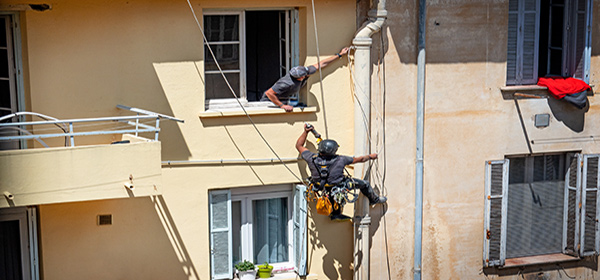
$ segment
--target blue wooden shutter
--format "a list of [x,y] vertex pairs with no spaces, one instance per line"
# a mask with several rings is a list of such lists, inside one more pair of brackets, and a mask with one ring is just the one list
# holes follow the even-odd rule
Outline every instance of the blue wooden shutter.
[[294,194],[293,199],[294,203],[293,208],[294,208],[293,217],[293,229],[294,249],[295,269],[299,276],[306,276],[307,272],[306,262],[307,264],[307,245],[306,234],[307,228],[306,224],[307,218],[307,203],[304,197],[304,193],[307,187],[303,185],[297,185],[294,190]]
[[507,85],[513,85],[536,84],[538,77],[538,56],[539,34],[539,10],[540,4],[539,0],[509,0],[509,7],[508,37],[507,56]]
[[600,208],[598,204],[600,201],[598,198],[599,193],[598,189],[600,184],[599,180],[600,178],[599,174],[600,170],[599,165],[599,161],[600,155],[584,155],[583,160],[581,199],[582,203],[581,216],[580,241],[581,241],[580,256],[585,256],[598,255],[599,249],[599,244],[598,217]]
[[484,229],[484,239],[483,262],[484,267],[501,266],[505,264],[506,244],[507,214],[508,188],[508,175],[509,159],[497,161],[490,161],[486,162],[485,183],[485,206]]
[[217,191],[211,191],[209,195],[210,235],[211,263],[211,273],[212,279],[232,279],[233,275],[232,245],[231,194],[229,190],[221,190]]
[[563,228],[563,253],[568,255],[579,256],[579,233],[580,207],[579,209],[581,190],[581,171],[582,159],[581,154],[567,154],[567,162],[568,168],[565,177],[564,209]]
[[572,68],[573,77],[577,78],[589,83],[591,51],[591,40],[592,0],[573,0],[573,10],[574,10],[572,23],[573,27],[573,36],[575,37],[572,41],[572,48],[574,52],[571,55],[572,60],[570,64]]

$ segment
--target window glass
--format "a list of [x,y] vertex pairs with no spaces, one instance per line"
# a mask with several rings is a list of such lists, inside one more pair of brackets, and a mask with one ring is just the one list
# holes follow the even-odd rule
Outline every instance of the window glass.
[[254,261],[259,264],[264,262],[273,263],[285,262],[289,261],[288,244],[288,230],[287,226],[288,220],[288,203],[287,198],[273,198],[275,199],[257,200],[253,201],[253,215],[254,213],[253,225]]
[[241,201],[232,201],[232,242],[233,264],[237,264],[238,262],[242,261],[242,251],[241,240],[242,222]]

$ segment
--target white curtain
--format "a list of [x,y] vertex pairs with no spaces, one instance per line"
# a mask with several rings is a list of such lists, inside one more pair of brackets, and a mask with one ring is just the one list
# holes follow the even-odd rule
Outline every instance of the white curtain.
[[288,219],[288,203],[287,198],[273,198],[275,199],[257,200],[253,201],[253,230],[254,260],[257,264],[261,264],[265,262],[272,263],[286,262],[289,261],[288,246],[288,229],[287,225]]

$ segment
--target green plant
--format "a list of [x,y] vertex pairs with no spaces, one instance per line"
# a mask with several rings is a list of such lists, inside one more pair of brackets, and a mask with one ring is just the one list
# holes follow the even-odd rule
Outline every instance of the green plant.
[[272,270],[272,266],[269,265],[268,262],[263,263],[265,264],[259,265],[258,264],[258,268],[260,269],[267,268],[271,268]]
[[245,271],[254,270],[255,268],[254,264],[253,263],[246,260],[244,260],[235,265],[235,268],[239,271]]

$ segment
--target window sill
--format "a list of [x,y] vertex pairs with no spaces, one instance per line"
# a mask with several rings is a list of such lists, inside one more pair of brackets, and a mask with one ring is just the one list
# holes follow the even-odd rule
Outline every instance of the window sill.
[[[317,111],[317,107],[295,107],[292,112],[287,113],[284,109],[276,108],[246,108],[246,112],[251,116],[256,115],[273,115],[284,114],[307,113],[312,113]],[[231,109],[208,110],[204,112],[199,113],[199,117],[202,118],[231,117],[244,116],[247,114],[244,111],[237,108]]]
[[516,86],[506,86],[500,87],[500,91],[501,91],[504,99],[523,98],[548,98],[548,88],[536,85],[520,85]]
[[580,260],[579,258],[567,255],[560,253],[556,253],[558,254],[553,254],[533,256],[524,257],[516,258],[506,259],[505,264],[503,268],[515,267],[533,265],[554,263],[572,261],[576,261]]
[[[319,279],[318,275],[314,274],[310,274],[305,277],[298,277],[296,273],[294,272],[287,272],[283,273],[274,273],[272,274],[273,276],[267,279],[276,280],[289,280],[296,279],[313,280],[317,280]],[[234,280],[239,280],[239,278],[235,277],[234,276]]]

